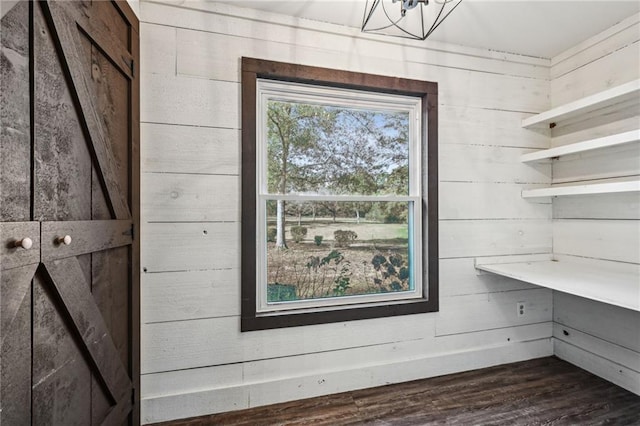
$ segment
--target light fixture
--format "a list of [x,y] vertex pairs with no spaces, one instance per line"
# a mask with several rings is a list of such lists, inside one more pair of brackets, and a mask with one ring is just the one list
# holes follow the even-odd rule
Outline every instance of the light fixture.
[[361,31],[365,32],[419,40],[425,40],[446,18],[463,0],[433,0],[434,6],[429,8],[429,0],[367,0]]

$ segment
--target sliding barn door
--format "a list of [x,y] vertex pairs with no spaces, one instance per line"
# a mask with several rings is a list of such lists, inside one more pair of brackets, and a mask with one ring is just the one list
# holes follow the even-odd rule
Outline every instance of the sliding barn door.
[[[1,420],[3,424],[72,425],[120,425],[139,421],[135,391],[139,375],[139,337],[138,244],[135,236],[138,214],[138,85],[136,71],[138,52],[137,24],[127,5],[108,1],[21,1],[2,17],[3,69],[2,166],[11,159],[9,169],[2,168],[2,275],[1,299],[2,335]],[[7,43],[22,44],[19,57],[5,67],[6,50],[14,48]],[[13,245],[30,237],[32,247]],[[5,99],[5,84],[17,88]],[[13,120],[25,128],[8,129]],[[13,111],[9,118],[4,110]]]

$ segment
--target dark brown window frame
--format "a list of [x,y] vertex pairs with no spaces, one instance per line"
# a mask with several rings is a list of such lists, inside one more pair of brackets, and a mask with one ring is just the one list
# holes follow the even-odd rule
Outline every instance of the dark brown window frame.
[[[406,315],[438,311],[438,281],[439,275],[438,260],[438,83],[286,63],[243,57],[241,62],[242,110],[242,163],[241,288],[241,331],[250,331]],[[265,79],[409,96],[422,98],[422,126],[421,133],[423,152],[423,163],[427,168],[427,181],[423,188],[422,202],[423,216],[423,262],[427,267],[427,276],[423,273],[422,285],[429,284],[423,298],[370,306],[351,305],[339,308],[331,307],[324,311],[304,312],[286,311],[275,314],[259,315],[256,311],[256,145],[256,99],[257,79]]]

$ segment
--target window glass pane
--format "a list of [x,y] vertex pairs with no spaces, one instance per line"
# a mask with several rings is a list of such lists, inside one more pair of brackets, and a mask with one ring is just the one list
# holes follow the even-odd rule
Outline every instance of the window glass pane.
[[267,108],[267,191],[272,194],[287,194],[296,193],[330,195],[355,194],[362,195],[409,195],[409,111],[386,111],[269,100]]
[[[267,221],[266,246],[267,303],[410,291],[414,290],[411,270],[410,223],[408,211],[413,207],[413,202],[371,202],[301,201],[297,202],[269,200],[266,204]],[[278,221],[278,212],[285,213]]]

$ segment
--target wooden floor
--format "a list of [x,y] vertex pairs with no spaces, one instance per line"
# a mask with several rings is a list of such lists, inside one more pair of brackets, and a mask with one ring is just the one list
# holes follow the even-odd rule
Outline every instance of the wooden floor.
[[342,425],[368,424],[378,426],[389,425],[426,425],[430,424],[469,425],[640,425],[640,397],[554,357],[540,359],[417,381],[368,389],[239,411],[164,423],[173,426],[228,425]]

